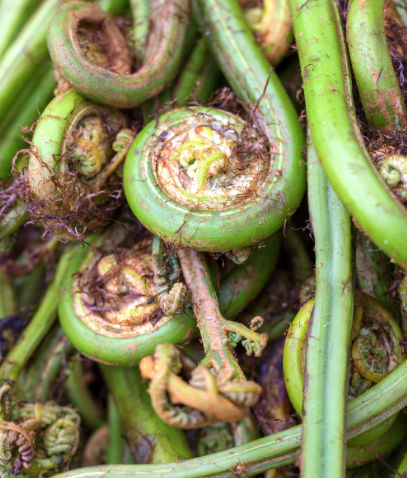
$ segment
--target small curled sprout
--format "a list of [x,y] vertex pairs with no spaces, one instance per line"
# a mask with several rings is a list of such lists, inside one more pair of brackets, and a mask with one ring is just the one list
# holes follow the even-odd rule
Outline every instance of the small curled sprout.
[[127,119],[119,110],[90,103],[73,91],[68,90],[54,99],[46,108],[36,127],[29,156],[28,168],[23,177],[28,186],[21,191],[29,213],[57,235],[68,238],[73,235],[80,238],[86,230],[102,226],[111,218],[119,203],[121,185],[116,173],[124,160],[133,137],[133,132],[127,128]]
[[0,466],[4,471],[9,470],[14,474],[18,474],[22,468],[29,468],[34,457],[36,448],[35,449],[34,434],[27,427],[30,423],[17,424],[13,422],[4,422],[0,424]]
[[398,193],[403,201],[407,201],[407,157],[405,156],[394,154],[384,159],[381,164],[380,169],[380,173],[383,178],[390,187],[394,188],[394,191]]
[[80,434],[78,423],[70,418],[61,417],[57,419],[45,429],[43,438],[44,442],[44,447],[46,454],[50,457],[62,458],[66,464],[74,455],[79,446]]
[[[203,427],[213,423],[226,421],[231,422],[238,420],[247,413],[247,407],[253,404],[253,399],[258,392],[258,385],[253,382],[247,382],[238,384],[220,383],[207,367],[199,366],[193,370],[189,384],[178,376],[182,367],[180,352],[172,344],[162,344],[157,347],[154,356],[144,357],[140,363],[142,377],[150,379],[149,392],[154,409],[161,419],[173,426],[186,429]],[[227,397],[228,394],[235,399],[237,403]],[[252,400],[246,398],[251,396]]]
[[15,474],[19,473],[22,468],[28,469],[35,464],[35,469],[43,470],[44,472],[57,471],[73,457],[79,444],[80,434],[80,417],[71,407],[61,407],[52,402],[43,403],[29,403],[18,406],[13,406],[11,421],[0,421],[0,471],[10,471]]
[[350,389],[351,396],[357,396],[360,392],[381,380],[403,361],[403,353],[400,343],[402,335],[398,325],[389,313],[377,303],[364,294],[357,293],[357,305],[354,316],[352,351],[352,371]]

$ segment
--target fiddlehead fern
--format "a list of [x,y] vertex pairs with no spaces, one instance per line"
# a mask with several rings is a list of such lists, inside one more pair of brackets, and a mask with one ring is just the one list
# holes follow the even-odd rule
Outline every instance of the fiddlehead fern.
[[45,429],[43,440],[44,440],[44,450],[49,457],[54,456],[63,459],[64,462],[68,462],[74,455],[79,445],[80,434],[78,424],[69,418],[59,418]]
[[[212,423],[225,421],[233,422],[239,419],[247,413],[247,404],[235,404],[233,398],[229,399],[221,392],[222,384],[219,384],[207,367],[199,366],[193,370],[189,384],[176,375],[181,371],[182,365],[180,352],[172,344],[163,344],[158,346],[153,356],[144,357],[140,363],[142,377],[150,379],[149,392],[154,409],[162,420],[173,426],[186,429],[206,426]],[[259,387],[253,382],[242,383],[240,389],[229,387],[230,395],[242,402],[250,396],[256,396]]]
[[[349,390],[349,398],[354,398],[370,388],[384,378],[399,364],[403,361],[404,357],[400,342],[402,338],[402,334],[398,325],[389,312],[375,300],[365,294],[355,291],[355,304]],[[301,309],[294,320],[288,332],[284,350],[283,362],[285,383],[291,401],[298,414],[302,414],[302,399],[305,337],[314,305],[314,299],[310,299]],[[363,434],[351,443],[355,445],[369,443],[382,434],[392,425],[397,416],[392,416],[387,422],[381,424],[373,429],[367,434]]]
[[[143,235],[134,241],[131,231],[121,226],[112,229],[99,238],[93,240],[90,250],[85,249],[73,261],[65,283],[66,291],[60,305],[60,313],[61,323],[68,337],[79,350],[93,359],[114,364],[130,365],[146,355],[153,352],[158,343],[168,341],[181,342],[191,335],[194,328],[193,316],[189,311],[173,310],[171,315],[167,315],[162,311],[156,291],[151,236]],[[175,272],[170,270],[169,275]]]
[[[88,98],[98,102],[122,108],[133,108],[159,93],[173,78],[179,66],[189,10],[189,2],[185,0],[153,0],[151,5],[154,18],[152,22],[153,26],[146,49],[144,60],[139,70],[133,73],[128,62],[130,56],[123,37],[111,18],[100,10],[95,4],[82,2],[71,2],[62,6],[52,20],[48,34],[48,45],[51,57],[58,70],[68,83]],[[124,60],[120,60],[120,54],[124,56]],[[119,57],[119,66],[115,63]]]
[[0,467],[4,470],[10,469],[13,473],[18,474],[22,468],[29,468],[34,457],[36,448],[35,445],[33,433],[23,425],[21,425],[11,422],[3,422],[0,426]]
[[38,218],[50,229],[63,236],[81,237],[86,230],[103,225],[116,209],[120,188],[120,184],[115,173],[123,161],[132,137],[132,131],[126,128],[127,122],[123,114],[117,110],[86,102],[83,97],[70,90],[55,98],[44,111],[35,129],[32,148],[30,152],[28,169],[25,175],[29,187],[23,190],[23,195],[31,215]]
[[68,407],[61,407],[51,402],[31,403],[20,406],[13,404],[11,420],[7,421],[2,420],[0,424],[0,471],[10,471],[14,474],[18,474],[24,467],[28,472],[46,474],[53,471],[57,471],[73,457],[79,445],[80,433],[79,429],[80,419],[76,412]]
[[[159,121],[150,123],[137,138],[130,150],[125,164],[124,181],[126,196],[135,215],[155,234],[167,241],[178,244],[187,244],[198,250],[222,251],[251,245],[267,237],[279,227],[281,219],[280,213],[271,213],[274,191],[279,181],[279,154],[273,145],[268,145],[265,135],[234,115],[220,110],[204,108],[189,108],[175,110],[160,117]],[[236,234],[236,224],[241,224],[241,229]],[[169,212],[173,220],[167,220]]]
[[407,157],[399,155],[391,155],[382,160],[380,167],[380,173],[384,180],[400,198],[403,203],[407,204]]
[[[246,122],[225,111],[203,108],[179,109],[161,116],[158,121],[149,123],[137,137],[127,156],[124,172],[125,193],[131,208],[140,221],[161,238],[172,243],[188,245],[198,250],[223,251],[255,244],[280,228],[285,218],[295,210],[304,191],[304,172],[301,161],[303,135],[293,107],[275,75],[269,75],[270,66],[255,42],[236,2],[215,0],[210,2],[196,2],[196,19],[209,34],[217,62],[236,92],[251,112]],[[172,217],[171,224],[167,219],[169,213]],[[241,71],[248,71],[249,75],[242,75]]]

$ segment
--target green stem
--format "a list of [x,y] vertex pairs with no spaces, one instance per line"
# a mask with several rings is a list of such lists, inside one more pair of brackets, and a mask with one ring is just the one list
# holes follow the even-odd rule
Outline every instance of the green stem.
[[15,382],[22,368],[27,362],[56,319],[57,308],[60,297],[62,280],[65,276],[68,265],[72,258],[75,254],[76,248],[65,250],[59,261],[55,275],[49,286],[40,306],[29,324],[19,338],[17,342],[9,353],[0,367],[0,382],[11,381]]
[[22,128],[31,126],[45,107],[50,99],[56,83],[51,65],[47,62],[39,67],[15,101],[13,106],[4,119],[1,125],[0,162],[0,179],[6,179],[10,172],[13,158],[19,149],[24,148],[26,144],[22,136]]
[[[173,463],[166,466],[143,465],[129,466],[106,466],[81,469],[59,474],[55,478],[99,478],[102,473],[104,478],[132,478],[136,477],[145,478],[201,478],[215,475],[223,478],[236,476],[236,468],[244,466],[247,476],[252,476],[263,472],[268,469],[294,463],[297,458],[297,452],[301,444],[301,426],[296,426],[273,435],[255,440],[248,444],[214,454],[186,461],[182,463]],[[347,421],[348,433],[346,438],[350,438],[368,429],[407,405],[407,360],[378,384],[349,403]]]
[[56,324],[48,333],[35,352],[35,356],[33,358],[24,368],[19,375],[16,388],[17,390],[17,399],[27,402],[33,402],[39,400],[38,396],[42,395],[42,400],[45,401],[49,399],[48,392],[46,394],[41,394],[41,388],[39,385],[44,377],[44,370],[50,363],[48,356],[52,354],[56,346],[58,349],[58,344],[61,338],[61,328]]
[[31,317],[31,312],[37,307],[44,292],[45,276],[45,265],[42,263],[33,269],[27,276],[16,279],[17,294],[18,306],[21,314],[27,314]]
[[175,86],[173,91],[173,95],[176,100],[177,106],[185,106],[188,102],[196,100],[199,103],[204,103],[215,88],[216,83],[219,79],[219,71],[216,64],[210,55],[208,59],[208,51],[205,45],[205,41],[202,37],[197,42],[188,60],[184,66]]
[[70,372],[65,384],[65,390],[70,401],[78,410],[83,420],[90,428],[95,429],[99,428],[104,422],[104,414],[98,402],[94,398],[87,387],[85,382],[81,364],[78,359],[73,359],[70,364]]
[[370,125],[376,128],[382,129],[384,133],[392,134],[398,129],[404,130],[407,125],[406,117],[407,110],[392,63],[387,45],[384,24],[384,12],[385,0],[352,0],[349,7],[346,26],[347,40],[352,67],[365,114]]
[[161,421],[153,410],[147,390],[147,385],[142,382],[139,370],[135,368],[119,368],[100,365],[103,375],[116,406],[131,448],[138,463],[153,463],[160,464],[174,462],[184,459],[190,458],[191,454],[186,440],[182,431],[174,428]]
[[119,413],[113,399],[110,394],[108,397],[108,415],[109,437],[107,450],[106,455],[106,464],[117,464],[121,463],[123,455],[123,450],[124,446],[122,435],[123,431]]
[[0,62],[0,120],[1,122],[16,100],[30,78],[46,58],[48,53],[46,45],[46,37],[48,26],[53,15],[62,3],[62,0],[45,0],[26,24],[18,36],[9,48],[6,54]]
[[0,228],[0,241],[2,241],[15,232],[23,223],[27,217],[27,212],[25,203],[23,201],[16,198],[11,209],[5,213],[1,219]]
[[336,1],[330,0],[309,1],[303,0],[290,0],[290,4],[299,55],[301,64],[308,120],[316,150],[329,180],[340,199],[359,225],[375,243],[388,255],[401,265],[407,268],[407,249],[404,244],[407,233],[407,215],[380,178],[371,163],[369,155],[363,145],[363,139],[360,134],[352,100],[351,86],[341,23]]
[[315,239],[316,261],[316,292],[315,305],[307,334],[303,418],[303,441],[301,467],[301,476],[305,478],[342,478],[345,454],[344,441],[348,375],[348,359],[353,315],[351,226],[349,216],[326,178],[313,146],[309,137],[308,154],[308,195],[309,207]]
[[405,422],[398,420],[389,430],[371,443],[366,444],[362,446],[348,447],[347,452],[347,457],[346,462],[348,467],[355,467],[375,460],[384,455],[389,453],[402,444],[405,440],[407,433],[407,427]]
[[41,373],[39,380],[35,385],[34,397],[34,401],[45,401],[51,398],[50,393],[53,382],[60,373],[64,357],[68,356],[72,350],[72,346],[64,334],[62,329],[58,326],[52,346],[47,349],[47,353],[43,362],[42,361]]
[[0,38],[0,60],[4,55],[8,48],[22,27],[30,17],[33,11],[37,8],[41,1],[42,0],[2,0],[0,4],[0,29],[1,33]]

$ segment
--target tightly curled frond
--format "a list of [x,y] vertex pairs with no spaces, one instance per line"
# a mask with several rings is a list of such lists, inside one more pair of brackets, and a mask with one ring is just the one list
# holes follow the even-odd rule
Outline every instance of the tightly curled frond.
[[27,205],[29,214],[44,223],[47,228],[64,237],[74,236],[81,237],[86,230],[104,225],[112,216],[119,204],[121,185],[116,173],[124,159],[133,134],[127,127],[127,120],[119,110],[90,103],[73,91],[69,90],[54,99],[44,111],[36,127],[30,152],[28,168],[23,177],[26,184],[21,193]]
[[45,429],[43,438],[44,442],[44,447],[46,454],[50,457],[62,457],[64,462],[68,462],[74,455],[78,447],[80,438],[80,432],[78,424],[70,418],[59,418]]
[[279,145],[273,143],[262,131],[255,121],[244,120],[233,114],[216,109],[190,107],[173,110],[147,125],[137,137],[127,156],[124,169],[124,181],[125,193],[130,206],[137,217],[151,232],[171,243],[189,245],[197,250],[222,251],[250,246],[267,237],[275,231],[277,222],[281,219],[281,207],[276,215],[270,211],[278,205],[283,208],[288,205],[274,196],[281,176]]
[[4,422],[0,424],[0,466],[4,471],[9,470],[13,470],[13,473],[18,474],[22,468],[29,468],[34,457],[36,449],[34,439],[34,435],[33,431],[29,429],[31,422],[17,424],[13,422]]
[[[254,403],[248,397],[254,398],[258,390],[258,385],[252,382],[238,382],[218,385],[216,378],[209,369],[203,366],[197,367],[192,373],[191,379],[188,384],[177,375],[181,370],[181,359],[179,351],[172,344],[163,344],[158,346],[154,355],[142,359],[140,366],[143,377],[151,380],[149,388],[150,395],[154,409],[161,419],[174,426],[187,429],[202,427],[212,423],[227,421],[232,422],[241,418],[247,411],[247,407]],[[226,397],[227,393],[231,396],[230,400]],[[234,403],[233,398],[235,398],[239,404]],[[220,391],[225,389],[225,395]]]
[[380,168],[380,173],[383,178],[386,182],[392,189],[395,193],[399,195],[403,202],[407,202],[407,157],[400,155],[390,155],[384,159],[381,163]]

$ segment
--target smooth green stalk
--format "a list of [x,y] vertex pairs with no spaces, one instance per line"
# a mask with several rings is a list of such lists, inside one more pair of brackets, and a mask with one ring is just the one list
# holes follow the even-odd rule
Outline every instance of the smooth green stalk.
[[[301,443],[301,426],[296,426],[278,433],[254,441],[248,444],[214,454],[186,461],[182,463],[173,463],[166,466],[141,465],[131,466],[106,466],[82,469],[56,475],[59,478],[98,478],[102,473],[105,478],[132,478],[136,477],[145,478],[201,478],[215,475],[223,478],[236,476],[236,470],[244,468],[247,476],[252,476],[263,472],[268,469],[274,468],[294,463],[297,458],[297,453]],[[407,405],[407,361],[405,361],[378,384],[349,403],[347,419],[347,438],[355,436],[359,433],[368,429]]]
[[65,390],[70,401],[79,412],[84,422],[92,429],[96,429],[104,423],[104,413],[99,404],[91,394],[86,384],[80,361],[77,359],[73,359],[70,364],[68,377],[65,384]]
[[407,110],[392,63],[387,45],[384,24],[384,12],[385,0],[352,0],[349,7],[346,26],[347,40],[352,67],[365,114],[370,125],[380,129],[389,134],[394,133],[397,129],[402,130],[407,127]]
[[0,319],[15,315],[17,312],[16,291],[12,280],[0,269]]
[[42,0],[2,0],[0,4],[0,29],[1,33],[0,40],[0,59],[4,56],[8,48],[25,23],[30,17],[33,11],[37,8],[41,1]]
[[[58,325],[54,325],[49,331],[44,339],[36,350],[32,359],[24,368],[19,375],[16,389],[17,395],[17,399],[26,402],[34,402],[40,400],[46,401],[50,398],[49,393],[50,389],[48,386],[51,383],[47,380],[50,375],[44,372],[48,367],[48,371],[52,370],[53,358],[57,357],[58,353],[54,356],[54,351],[59,348],[60,343],[64,333]],[[43,388],[40,383],[44,383],[44,379],[47,385],[47,391],[43,394]],[[48,359],[51,354],[51,360]],[[56,378],[52,372],[53,378]],[[58,362],[58,358],[55,360]]]
[[113,398],[129,443],[137,462],[159,464],[174,462],[192,457],[185,437],[182,431],[174,428],[161,421],[153,410],[147,390],[147,384],[142,382],[139,370],[135,368],[118,368],[100,365],[102,372],[110,392]]
[[141,63],[146,53],[150,23],[151,9],[150,2],[147,0],[130,0],[133,19],[133,35],[134,47],[136,59]]
[[308,201],[315,240],[316,262],[316,289],[315,304],[308,331],[306,344],[303,418],[303,442],[301,460],[301,476],[305,478],[341,478],[345,471],[345,452],[344,443],[348,374],[348,355],[350,343],[353,314],[351,225],[349,216],[326,178],[309,137],[308,152]]
[[76,89],[85,96],[97,102],[123,108],[133,108],[159,93],[175,76],[181,60],[189,6],[187,0],[174,0],[170,2],[158,0],[153,3],[152,10],[157,17],[150,35],[143,64],[136,73],[130,74],[127,66],[120,73],[110,70],[92,62],[79,47],[78,23],[89,21],[103,26],[109,42],[117,50],[111,51],[109,60],[115,62],[118,51],[123,54],[124,39],[114,24],[93,4],[84,2],[68,3],[58,11],[52,20],[48,34],[48,45],[51,58],[64,78]]
[[28,146],[23,138],[22,127],[31,127],[45,107],[50,99],[56,84],[53,71],[50,64],[48,63],[39,67],[20,94],[12,107],[5,117],[1,125],[0,162],[0,179],[6,179],[10,172],[13,158],[19,150]]
[[407,471],[407,449],[405,443],[401,448],[400,450],[393,459],[391,463],[396,470],[396,471],[392,477],[393,478],[404,478],[403,475],[405,475]]
[[200,38],[197,42],[188,60],[184,66],[173,90],[173,95],[176,100],[176,106],[185,106],[188,102],[195,101],[201,104],[205,103],[214,89],[219,79],[220,73],[216,64],[208,53],[204,38]]
[[30,322],[21,335],[13,348],[5,358],[0,368],[0,382],[3,383],[7,381],[15,382],[22,368],[28,361],[39,344],[53,324],[56,318],[57,308],[60,297],[62,280],[65,276],[68,266],[75,254],[76,248],[65,250],[59,261],[55,275],[47,290],[45,295],[37,311]]
[[121,422],[119,413],[113,399],[110,394],[108,397],[108,418],[109,434],[108,445],[106,455],[106,464],[120,464],[122,460],[123,454],[124,445],[122,436],[123,430]]
[[315,148],[329,180],[338,196],[358,224],[383,251],[401,265],[407,268],[407,249],[404,244],[407,233],[407,214],[378,175],[363,144],[353,106],[349,72],[340,18],[335,0],[308,1],[304,0],[290,0],[290,4],[298,50],[301,64],[308,120]]
[[8,49],[7,53],[0,62],[0,122],[1,122],[20,94],[31,77],[40,65],[46,60],[48,53],[46,45],[46,37],[48,26],[53,15],[64,0],[45,0],[26,24],[18,36]]

